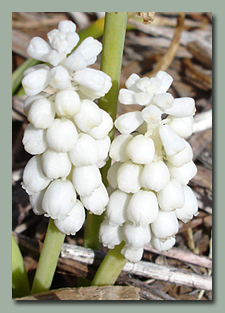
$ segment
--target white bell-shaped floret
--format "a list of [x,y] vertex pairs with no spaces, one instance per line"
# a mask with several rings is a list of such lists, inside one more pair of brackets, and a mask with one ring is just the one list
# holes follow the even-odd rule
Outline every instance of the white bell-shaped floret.
[[67,119],[64,119],[56,118],[52,124],[47,130],[46,133],[46,137],[49,148],[58,152],[67,152],[73,149],[77,141],[78,135],[76,128],[74,124],[74,123]]
[[127,161],[127,162],[121,164],[121,165],[118,170],[117,175],[117,180],[118,188],[122,191],[128,193],[135,193],[141,188],[140,179],[143,167],[141,165],[132,163],[131,161]]
[[68,153],[61,152],[57,152],[53,150],[49,149],[48,149],[43,153],[42,158],[42,168],[45,175],[49,178],[54,179],[66,177],[69,175],[71,168],[71,163],[69,158]]
[[178,208],[181,208],[184,204],[184,196],[182,186],[179,181],[175,180],[176,179],[171,179],[167,185],[157,193],[158,203],[160,207],[163,211],[172,211]]
[[125,245],[121,251],[121,254],[124,255],[125,258],[130,262],[135,263],[141,260],[144,250],[143,248],[135,249],[133,247],[129,245]]
[[122,163],[120,162],[116,162],[112,164],[107,173],[107,179],[109,183],[110,186],[114,189],[116,189],[118,187],[117,180],[117,176],[118,170]]
[[167,165],[169,169],[171,178],[173,178],[180,182],[182,186],[183,185],[187,185],[190,180],[197,174],[197,168],[193,161],[191,161],[187,163],[180,167],[176,167],[168,163],[167,164]]
[[131,197],[131,195],[123,192],[119,190],[114,190],[116,191],[112,192],[109,198],[109,201],[107,206],[106,213],[105,213],[110,225],[117,226],[115,225],[119,225],[121,226],[126,220],[126,214],[127,206]]
[[26,165],[24,169],[22,186],[26,191],[29,195],[36,193],[46,188],[50,182],[52,180],[47,177],[44,174],[42,170],[41,160],[41,156],[40,155],[36,155],[31,158]]
[[111,159],[117,162],[124,162],[129,160],[129,158],[125,150],[128,143],[132,140],[133,136],[129,134],[120,134],[113,140],[111,145],[109,155]]
[[176,117],[187,117],[192,116],[194,115],[196,110],[195,106],[195,102],[193,98],[187,97],[184,97],[180,98],[174,99],[173,104],[173,106],[164,110],[165,112],[166,113]]
[[109,114],[105,111],[101,109],[100,110],[100,111],[102,115],[102,121],[98,126],[94,127],[88,131],[89,136],[90,135],[97,140],[101,140],[105,138],[113,127],[113,120]]
[[67,235],[75,235],[82,227],[85,221],[85,210],[82,204],[78,199],[75,204],[69,214],[65,219],[55,219],[54,222],[57,228],[63,233]]
[[40,92],[39,94],[32,96],[28,96],[25,100],[23,108],[23,111],[26,116],[28,115],[28,112],[31,106],[34,101],[41,98],[48,97],[51,95],[45,92]]
[[[66,54],[70,53],[72,49],[76,46],[79,40],[79,35],[75,32],[67,32],[61,31],[57,29],[53,29],[53,30],[47,33],[48,38],[51,45],[57,52],[61,53]],[[65,29],[64,25],[63,27],[62,25],[61,29]],[[69,30],[70,27],[66,29]]]
[[33,194],[29,196],[29,200],[33,211],[35,215],[41,215],[45,213],[42,207],[42,201],[45,193],[45,189],[41,191]]
[[131,246],[135,249],[139,249],[144,247],[144,245],[150,242],[151,238],[151,233],[149,225],[145,227],[137,226],[136,226],[130,222],[126,222],[123,226],[122,228],[123,234],[123,238],[126,244],[130,245]]
[[101,52],[102,48],[102,43],[92,37],[89,37],[85,39],[82,42],[71,55],[67,58],[65,62],[65,66],[69,68],[70,70],[77,71],[81,70],[92,64],[96,62],[98,54]]
[[159,134],[166,153],[169,156],[171,156],[179,152],[185,148],[185,144],[183,140],[175,133],[169,125],[164,125],[159,128]]
[[151,101],[152,97],[153,99],[153,95],[152,93],[144,92],[139,92],[135,94],[135,103],[139,105],[146,106],[144,105],[149,105]]
[[165,212],[161,210],[159,210],[158,215],[156,219],[151,225],[151,229],[153,233],[155,236],[156,237],[160,239],[166,239],[173,236],[178,232],[179,228],[179,224],[176,216],[175,211],[171,212]]
[[74,32],[76,31],[76,24],[75,24],[71,21],[65,20],[63,20],[59,22],[58,26],[58,30],[65,33]]
[[191,161],[193,157],[193,151],[190,145],[187,141],[184,140],[185,144],[185,148],[181,151],[174,155],[170,157],[167,157],[167,159],[169,162],[171,164],[176,167],[180,167],[187,163]]
[[78,167],[92,165],[97,163],[99,158],[98,149],[96,142],[92,137],[87,134],[83,133],[78,134],[78,138],[77,142],[74,147],[69,153],[70,159],[74,166]]
[[81,197],[82,202],[85,208],[95,215],[100,215],[104,212],[109,200],[108,194],[106,189],[103,183],[102,183],[100,187],[96,188],[89,196],[85,196]]
[[85,68],[85,69],[78,71],[76,71],[73,77],[73,79],[79,86],[80,91],[85,95],[90,98],[92,99],[96,99],[101,97],[105,95],[110,89],[112,85],[111,80],[111,79],[108,75],[101,71],[94,69],[89,68]]
[[50,45],[43,39],[39,37],[36,37],[32,38],[27,49],[27,52],[29,56],[35,59],[45,62],[48,60],[46,56],[50,53],[52,49]]
[[106,136],[106,137],[100,140],[95,140],[96,144],[97,144],[98,154],[98,161],[106,161],[108,158],[109,151],[111,143],[110,137],[108,136]]
[[127,155],[132,161],[133,162],[139,164],[150,164],[153,160],[155,152],[155,148],[154,143],[152,139],[144,136],[145,135],[140,134],[140,135],[135,136],[127,145],[125,150]]
[[68,71],[63,66],[59,65],[55,67],[54,67],[50,70],[49,77],[50,80],[49,83],[51,86],[57,89],[65,89],[69,87],[70,87],[71,83],[70,82],[70,77]]
[[132,90],[124,89],[125,88],[121,89],[120,89],[119,93],[119,97],[118,98],[120,103],[127,105],[136,104],[138,103],[136,103],[136,99],[135,97],[136,93]]
[[47,213],[44,215],[50,217],[53,219],[64,219],[68,216],[76,202],[76,193],[72,183],[68,180],[64,180],[58,179],[57,180],[53,180],[48,187],[43,198],[42,204],[43,208],[43,210]]
[[178,209],[175,211],[177,218],[185,223],[190,219],[194,218],[192,217],[198,215],[198,205],[197,200],[192,190],[189,186],[183,186],[183,190],[185,199],[184,205],[182,208]]
[[48,66],[39,64],[30,68],[24,72],[24,77],[22,80],[22,85],[26,94],[29,96],[33,96],[39,93],[45,89],[48,85],[50,81],[50,79],[49,75],[50,69]]
[[86,196],[90,196],[95,189],[100,187],[102,183],[101,176],[99,169],[98,169],[97,165],[92,165],[90,166],[76,167],[73,169],[72,178],[73,183],[76,190],[78,194],[82,197]]
[[133,73],[133,75],[132,73],[126,81],[125,84],[126,88],[127,88],[136,92],[141,91],[136,87],[136,83],[140,80],[140,78],[137,74]]
[[188,138],[193,132],[193,120],[194,122],[193,116],[185,117],[179,117],[169,116],[169,121],[170,119],[169,125],[180,137],[184,138]]
[[152,247],[158,251],[161,252],[170,250],[175,244],[176,242],[176,238],[174,236],[169,238],[165,240],[161,239],[158,238],[153,235],[152,234],[151,243]]
[[142,124],[144,120],[143,121],[142,113],[139,111],[132,111],[134,112],[129,112],[121,115],[116,119],[115,123],[115,127],[123,134],[129,134],[133,132],[135,130]]
[[97,126],[99,126],[102,121],[102,114],[100,109],[93,101],[86,99],[81,102],[81,108],[79,112],[79,113],[74,116],[74,120],[79,129],[84,132],[88,132],[89,131],[93,128]]
[[162,110],[165,112],[165,110],[172,107],[173,105],[174,100],[173,96],[169,93],[160,93],[162,94],[157,94],[154,98],[153,100],[156,105],[157,106]]
[[99,239],[101,243],[102,241],[103,246],[110,248],[108,249],[112,249],[117,245],[118,245],[122,242],[122,238],[121,227],[119,226],[114,226],[110,225],[106,219],[101,223],[99,231]]
[[154,222],[158,214],[158,204],[157,199],[154,193],[150,191],[139,190],[138,192],[132,195],[127,207],[127,219],[133,223],[136,226],[147,227],[150,223]]
[[30,123],[31,123],[37,128],[45,129],[51,126],[54,120],[55,115],[55,111],[53,102],[48,100],[48,99],[44,97],[36,100],[31,104],[27,117]]
[[155,161],[150,164],[146,164],[143,168],[143,169],[140,180],[141,184],[141,186],[147,189],[153,190],[157,192],[164,188],[168,183],[170,179],[170,174],[168,169],[166,165],[163,161],[159,160],[161,161]]
[[168,73],[167,73],[163,71],[159,71],[156,75],[155,78],[160,80],[161,81],[161,85],[157,89],[155,93],[158,94],[167,92],[171,85],[173,81],[172,75],[171,77]]
[[26,151],[31,154],[34,155],[38,154],[42,154],[47,148],[46,133],[45,134],[46,131],[42,129],[38,129],[34,127],[30,122],[26,127],[24,133],[23,137],[22,142]]
[[163,113],[161,110],[154,105],[150,105],[148,106],[142,110],[142,116],[144,120],[147,124],[155,124],[161,121],[161,117]]
[[77,114],[80,110],[81,106],[81,102],[79,96],[74,90],[70,89],[65,89],[67,90],[63,90],[56,93],[55,100],[55,109],[57,114],[62,117],[70,117]]

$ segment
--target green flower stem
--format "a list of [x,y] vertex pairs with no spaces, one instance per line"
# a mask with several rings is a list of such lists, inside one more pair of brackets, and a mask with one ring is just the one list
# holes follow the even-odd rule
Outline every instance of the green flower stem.
[[[109,92],[103,97],[99,99],[98,103],[99,107],[107,112],[112,118],[115,122],[116,117],[118,97],[120,82],[120,78],[123,52],[124,44],[127,22],[127,12],[113,12],[111,13],[106,13],[105,18],[104,30],[103,37],[103,48],[101,58],[101,70],[111,77],[112,82],[112,86]],[[98,248],[100,244],[98,238],[99,226],[103,219],[104,215],[98,216],[88,214],[87,216],[85,229],[84,240],[84,246],[94,249]],[[101,170],[102,178],[103,182],[107,187],[107,172],[111,164],[111,159],[106,164]],[[113,128],[109,135],[111,140],[113,140],[114,136],[115,129]]]
[[120,245],[116,246],[113,250],[109,250],[109,251],[105,257],[97,271],[93,280],[91,284],[93,286],[114,285],[119,275],[123,269],[127,261],[121,253],[121,249],[122,249],[124,245],[123,241]]
[[31,294],[47,291],[50,289],[55,271],[57,263],[61,248],[65,238],[65,234],[61,233],[55,225],[53,220],[50,218],[46,236],[44,242],[39,260],[32,287]]
[[12,283],[13,297],[16,298],[22,297],[27,295],[31,292],[30,291],[29,283],[23,259],[21,252],[13,236],[12,237]]

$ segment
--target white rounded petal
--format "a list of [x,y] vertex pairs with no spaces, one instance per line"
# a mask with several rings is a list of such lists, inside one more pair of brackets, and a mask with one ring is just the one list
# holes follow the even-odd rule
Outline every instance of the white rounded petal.
[[35,59],[45,62],[47,61],[46,56],[52,49],[51,47],[46,41],[39,37],[33,37],[31,40],[29,45],[27,49],[27,54],[28,52],[29,56]]
[[107,179],[111,187],[115,189],[118,187],[117,182],[117,174],[118,170],[121,165],[121,163],[120,162],[116,162],[112,164],[109,169],[107,173]]
[[26,191],[29,195],[36,193],[46,188],[50,182],[52,180],[45,176],[42,170],[41,161],[41,156],[37,155],[38,156],[34,156],[29,160],[24,169],[23,176],[23,181],[22,186]]
[[29,68],[29,72],[25,71],[24,74],[25,75],[23,79],[22,80],[22,85],[26,94],[29,96],[33,96],[39,93],[45,89],[48,85],[50,81],[49,74],[50,68],[47,66],[42,66],[38,65],[31,68]]
[[168,251],[169,250],[174,246],[176,242],[176,238],[174,237],[169,237],[169,238],[165,240],[161,239],[158,238],[153,235],[152,234],[151,243],[152,247],[158,251],[160,252],[164,251]]
[[133,247],[131,248],[138,249],[145,247],[143,246],[150,242],[151,238],[151,233],[149,225],[145,227],[137,226],[136,226],[129,222],[127,222],[123,225],[122,229],[123,233],[123,238],[126,244],[127,244]]
[[185,199],[184,205],[183,207],[178,209],[175,211],[177,218],[185,223],[189,220],[193,218],[193,216],[197,216],[198,214],[198,205],[197,200],[192,190],[189,186],[183,186],[183,190]]
[[57,118],[47,130],[46,133],[46,137],[49,148],[58,152],[67,152],[73,149],[77,141],[78,135],[76,128],[74,124],[74,123],[67,119],[61,119]]
[[110,225],[116,226],[117,225],[122,225],[126,220],[126,212],[127,206],[131,197],[131,195],[123,192],[119,190],[114,190],[116,191],[112,192],[109,198],[109,201],[107,206],[106,213],[105,213]]
[[42,203],[43,209],[46,213],[46,217],[47,215],[53,219],[63,219],[67,217],[71,211],[76,202],[76,193],[72,183],[68,180],[64,180],[58,179],[57,180],[53,180],[46,190]]
[[78,194],[82,197],[86,196],[90,196],[95,189],[100,187],[102,183],[101,176],[99,169],[98,169],[97,165],[92,165],[90,166],[76,167],[73,169],[72,178],[73,183],[76,190]]
[[54,67],[50,70],[49,77],[50,81],[49,84],[53,87],[57,89],[65,89],[68,87],[70,87],[70,79],[68,71],[63,66],[59,65],[55,67]]
[[98,160],[100,161],[104,161],[108,159],[109,149],[110,149],[111,141],[109,136],[107,136],[104,138],[99,140],[95,140],[96,144],[97,144],[98,154]]
[[157,199],[154,193],[150,191],[139,190],[138,192],[132,195],[127,207],[127,219],[137,226],[146,227],[151,223],[154,222],[158,214],[158,204]]
[[125,149],[127,155],[134,163],[141,164],[150,164],[153,160],[155,152],[155,148],[154,143],[152,139],[140,134],[140,135],[135,136],[127,145]]
[[28,96],[25,100],[23,108],[23,111],[26,116],[28,115],[28,112],[33,102],[38,99],[50,96],[49,94],[44,92],[40,92],[39,94],[32,96]]
[[135,97],[136,104],[143,105],[141,106],[149,105],[149,103],[150,103],[153,96],[153,94],[148,92],[139,92],[137,93],[136,93],[134,97]]
[[169,156],[171,156],[179,152],[185,148],[185,144],[183,140],[175,133],[169,125],[164,125],[159,128],[159,134],[166,153]]
[[136,94],[134,91],[126,89],[120,89],[119,93],[119,97],[118,98],[120,103],[127,105],[133,104],[137,104],[135,97],[135,93]]
[[144,120],[147,124],[153,124],[157,123],[161,121],[161,116],[163,112],[158,108],[154,105],[150,105],[148,106],[142,110],[142,116]]
[[85,210],[82,204],[78,199],[75,204],[71,210],[68,216],[64,219],[55,219],[54,222],[56,226],[61,232],[66,234],[67,235],[75,235],[82,227],[85,221]]
[[46,131],[42,129],[38,129],[34,127],[30,122],[26,127],[24,133],[23,137],[22,142],[26,151],[31,154],[34,155],[38,154],[42,154],[47,148],[46,133],[45,134]]
[[142,166],[137,164],[134,164],[130,161],[126,161],[128,162],[122,163],[117,172],[117,180],[118,188],[122,191],[128,193],[134,193],[138,191],[141,187],[140,182],[140,178],[142,171],[143,167]]
[[143,121],[142,113],[139,111],[132,111],[134,112],[129,112],[119,116],[116,120],[115,123],[115,127],[123,134],[129,134],[135,130],[142,124],[144,120]]
[[162,94],[157,94],[154,98],[153,100],[156,105],[162,110],[165,111],[167,109],[172,107],[173,105],[174,100],[173,96],[169,93],[160,93]]
[[168,183],[170,179],[170,174],[168,169],[166,165],[163,161],[155,161],[150,164],[146,164],[143,168],[143,169],[140,180],[141,184],[141,186],[145,188],[146,189],[153,190],[157,192],[164,188]]
[[167,91],[171,85],[173,81],[173,79],[170,75],[163,71],[159,71],[156,75],[155,78],[159,79],[161,82],[161,84],[159,88],[157,88],[156,93],[158,94],[167,92]]
[[78,139],[74,147],[69,153],[70,158],[73,165],[77,167],[84,166],[92,165],[97,163],[99,158],[98,149],[96,142],[92,137],[87,134],[81,133],[78,135]]
[[35,215],[41,215],[45,213],[42,207],[42,201],[45,193],[45,189],[41,191],[33,194],[29,196],[29,200],[33,211]]
[[103,246],[110,248],[108,249],[112,249],[117,245],[119,245],[122,241],[122,237],[121,230],[120,226],[113,226],[109,224],[107,220],[105,220],[101,223],[99,231],[99,239],[101,243],[102,241]]
[[57,114],[62,117],[70,117],[76,114],[80,111],[81,106],[81,102],[79,97],[77,93],[73,90],[67,89],[68,90],[58,91],[55,97],[55,109]]
[[93,127],[99,126],[102,121],[102,114],[100,109],[93,101],[86,99],[81,102],[81,108],[79,112],[79,113],[74,116],[74,120],[76,124],[81,131],[86,132],[90,131]]
[[179,117],[169,116],[170,121],[169,124],[169,125],[180,137],[185,138],[189,137],[193,132],[193,120],[194,122],[193,116],[185,117]]
[[174,155],[170,157],[167,157],[167,159],[169,162],[171,164],[176,167],[180,167],[187,163],[191,161],[193,157],[193,151],[190,145],[187,141],[184,140],[185,144],[185,148],[181,151]]
[[31,104],[27,117],[30,123],[31,123],[37,128],[45,129],[51,126],[54,120],[55,114],[54,106],[53,102],[49,101],[47,98],[43,97],[36,100]]
[[97,126],[88,131],[89,136],[90,135],[97,140],[101,140],[105,138],[106,137],[113,127],[113,121],[110,115],[105,111],[104,110],[100,109],[102,116],[102,122]]
[[121,251],[121,254],[124,255],[125,258],[130,262],[135,263],[141,260],[143,253],[144,249],[142,248],[138,249],[134,249],[133,247],[129,245],[125,245]]
[[102,183],[100,187],[95,189],[92,193],[91,195],[87,196],[81,197],[82,202],[85,208],[95,215],[100,215],[104,212],[109,200],[108,194],[106,189],[103,183]]
[[134,74],[131,74],[127,80],[126,79],[125,85],[128,89],[136,91],[139,91],[136,86],[136,84],[139,80],[140,78],[137,74],[133,73]]
[[160,239],[166,239],[173,236],[178,232],[179,228],[178,220],[174,211],[172,212],[165,212],[161,210],[159,210],[158,215],[156,219],[151,225],[152,232],[154,233],[155,237],[159,238]]
[[71,32],[75,32],[76,30],[76,25],[71,21],[65,20],[63,20],[59,22],[58,26],[58,30],[65,33]]
[[172,107],[165,109],[165,113],[169,114],[176,117],[187,117],[192,116],[194,115],[196,110],[195,106],[195,102],[193,98],[187,97],[184,97],[180,98],[174,99]]
[[191,162],[186,163],[180,167],[175,167],[168,163],[167,165],[169,169],[171,178],[173,178],[180,182],[182,186],[183,185],[187,185],[190,180],[197,174],[197,168],[193,161],[189,161]]
[[71,163],[69,157],[67,153],[59,152],[49,149],[48,149],[43,153],[42,158],[42,168],[44,173],[48,178],[55,179],[62,177],[66,177],[69,175],[71,168]]
[[120,134],[113,140],[111,145],[109,155],[111,159],[117,162],[121,161],[122,162],[129,160],[129,158],[125,151],[126,149],[127,144],[130,142],[133,137],[132,135],[128,134]]

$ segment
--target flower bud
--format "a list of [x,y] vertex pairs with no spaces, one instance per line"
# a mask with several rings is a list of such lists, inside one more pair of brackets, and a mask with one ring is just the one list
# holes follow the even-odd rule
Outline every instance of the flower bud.
[[143,248],[138,249],[134,249],[133,247],[129,245],[125,245],[121,251],[121,254],[124,255],[125,258],[130,262],[135,263],[141,260],[144,250]]
[[132,90],[136,92],[141,91],[136,87],[136,83],[140,80],[140,78],[137,74],[133,73],[133,75],[132,73],[126,81],[125,84],[126,88]]
[[157,123],[161,121],[161,116],[163,112],[158,108],[154,105],[150,105],[148,106],[142,110],[142,116],[145,122],[149,124],[153,124]]
[[176,117],[187,117],[192,116],[194,115],[196,110],[195,107],[195,102],[193,98],[187,97],[182,97],[184,98],[180,98],[174,99],[172,107],[165,109],[165,113],[169,114]]
[[105,111],[101,109],[100,110],[100,111],[102,115],[102,121],[98,126],[94,127],[88,131],[89,136],[90,135],[97,140],[101,140],[105,138],[113,127],[113,121],[110,115]]
[[72,178],[73,183],[76,190],[78,194],[82,197],[86,196],[90,196],[95,189],[100,187],[102,183],[101,176],[99,169],[98,169],[97,165],[92,165],[90,166],[76,167],[73,169]]
[[168,163],[167,165],[170,172],[170,176],[175,179],[181,183],[181,185],[187,185],[190,180],[197,174],[197,168],[193,161],[189,161],[191,162],[186,163],[180,167],[175,167]]
[[47,148],[47,143],[45,135],[45,130],[35,128],[30,122],[26,127],[24,133],[22,142],[26,151],[29,153],[33,155],[38,154],[42,154]]
[[113,140],[111,145],[109,155],[111,159],[117,162],[124,162],[129,160],[129,158],[125,152],[127,144],[130,142],[133,137],[132,135],[128,134],[120,134]]
[[180,137],[185,138],[189,137],[193,132],[193,116],[185,117],[179,117],[169,116],[170,121],[169,124],[169,125]]
[[107,191],[103,183],[102,183],[100,187],[96,188],[89,196],[85,196],[81,197],[82,202],[85,208],[95,215],[101,215],[105,210],[105,208],[108,203],[109,199]]
[[50,80],[49,75],[50,68],[48,66],[44,65],[36,65],[24,72],[24,78],[22,79],[22,83],[25,93],[29,96],[33,96],[39,93],[45,89],[49,83]]
[[29,196],[29,200],[34,213],[34,214],[39,215],[41,215],[45,213],[42,207],[42,202],[45,192],[46,189],[45,189],[33,194]]
[[45,129],[51,126],[54,120],[55,114],[54,106],[52,102],[47,99],[48,98],[43,97],[36,100],[32,103],[28,112],[27,119],[28,117],[29,122],[33,124],[35,128],[38,128]]
[[50,182],[51,180],[43,174],[41,163],[41,156],[37,155],[31,158],[26,165],[24,169],[22,186],[26,191],[29,195],[36,193],[46,188]]
[[97,144],[98,154],[98,161],[106,161],[108,159],[108,155],[111,143],[110,137],[108,136],[107,136],[104,138],[99,140],[95,140],[96,144]]
[[185,144],[185,148],[181,151],[174,155],[170,157],[167,157],[167,159],[171,165],[175,166],[176,167],[180,167],[187,163],[191,161],[193,157],[193,153],[192,149],[190,145],[187,141],[184,140]]
[[76,202],[76,193],[72,183],[68,180],[64,180],[58,179],[57,180],[53,180],[46,190],[42,203],[43,209],[46,212],[45,216],[51,217],[53,219],[64,219],[68,216]]
[[197,200],[192,190],[189,186],[183,186],[184,197],[185,199],[184,205],[183,207],[178,209],[175,211],[177,218],[185,223],[190,219],[194,218],[192,217],[198,215],[198,205]]
[[65,219],[55,219],[54,222],[56,226],[61,232],[66,234],[67,235],[74,235],[81,229],[83,224],[84,224],[85,218],[85,210],[82,204],[78,199],[75,204],[69,214]]
[[184,197],[183,190],[181,184],[177,180],[173,179],[171,179],[167,185],[157,193],[158,203],[160,207],[163,211],[172,211],[178,208],[181,208],[184,204]]
[[69,87],[70,87],[71,83],[70,84],[70,79],[68,71],[63,66],[59,65],[55,67],[54,67],[50,70],[49,77],[50,80],[49,83],[51,86],[57,89],[65,89]]
[[77,141],[78,135],[76,128],[74,124],[74,123],[67,119],[64,119],[56,118],[52,124],[47,130],[46,133],[46,137],[49,148],[58,152],[67,152],[73,149]]
[[183,140],[172,130],[169,125],[164,125],[159,128],[159,134],[166,153],[169,156],[171,156],[179,152],[185,148],[185,144]]
[[159,94],[167,92],[167,91],[170,87],[173,81],[173,79],[170,75],[163,71],[159,71],[156,75],[155,78],[160,80],[161,82],[161,84],[158,89],[157,87],[156,93]]
[[107,173],[107,179],[111,187],[115,189],[118,187],[117,180],[117,176],[118,170],[121,165],[121,163],[120,162],[116,162],[112,164]]
[[71,32],[72,33],[76,31],[76,25],[71,21],[65,20],[63,20],[59,22],[58,26],[58,30],[62,32],[67,33]]
[[120,103],[127,105],[136,104],[135,94],[137,94],[134,91],[126,89],[120,89],[119,93],[119,97],[118,98]]
[[60,91],[56,93],[55,100],[55,109],[57,114],[62,117],[70,117],[77,114],[80,110],[81,106],[81,102],[79,97],[77,93],[73,90],[67,89],[66,90]]
[[45,175],[49,178],[54,179],[66,177],[69,175],[71,168],[71,163],[69,157],[67,153],[59,152],[49,149],[48,149],[43,153],[42,158],[42,168]]
[[154,157],[155,152],[155,148],[154,143],[152,139],[140,134],[140,135],[135,136],[127,145],[125,150],[127,155],[134,163],[141,164],[150,164],[152,161]]
[[47,58],[46,55],[51,52],[52,48],[51,47],[46,41],[39,37],[35,37],[33,38],[32,38],[27,49],[27,52],[29,56],[35,59],[45,62],[47,62]]
[[155,220],[158,214],[158,204],[157,199],[154,193],[150,191],[139,190],[138,192],[132,195],[127,207],[127,219],[133,223],[136,226],[146,227]]
[[83,133],[78,134],[78,138],[77,142],[74,147],[69,153],[70,158],[74,166],[78,167],[91,165],[96,164],[99,158],[98,149],[96,142],[92,137],[87,134]]
[[28,115],[28,112],[33,102],[38,99],[50,96],[51,95],[45,92],[40,92],[39,94],[32,96],[28,96],[25,100],[23,108],[23,111],[25,115]]
[[169,250],[175,245],[176,241],[175,237],[170,237],[165,240],[161,239],[158,238],[153,235],[152,234],[151,243],[152,247],[158,251],[160,252],[164,251],[168,251]]
[[133,111],[135,112],[129,112],[121,115],[116,119],[115,123],[115,127],[123,134],[129,134],[133,132],[135,130],[142,124],[144,120],[143,121],[142,113],[138,111]]
[[146,244],[150,241],[151,237],[151,234],[149,225],[145,227],[137,226],[134,225],[130,222],[126,222],[123,226],[122,230],[123,232],[123,238],[126,244],[127,244],[133,247],[131,248],[138,249],[143,248],[145,244]]
[[108,249],[112,249],[117,245],[119,245],[122,241],[121,227],[119,226],[114,226],[110,225],[106,219],[101,223],[99,231],[99,239],[101,243],[102,241],[103,246],[110,248]]
[[[48,32],[47,36],[52,47],[60,53],[66,54],[70,53],[72,49],[76,46],[79,40],[79,35],[75,32],[64,32],[57,29],[53,29],[52,31]],[[60,26],[61,29],[65,29],[65,26]],[[70,26],[68,29],[66,26],[67,30],[69,30]]]
[[165,111],[167,109],[172,107],[173,105],[174,100],[173,96],[169,93],[160,93],[155,96],[153,100],[156,105],[162,110]]
[[143,168],[143,170],[140,179],[141,186],[147,189],[153,190],[157,192],[164,188],[168,183],[170,179],[170,174],[168,169],[166,165],[163,161],[155,161],[150,164],[146,164]]
[[126,162],[121,164],[121,165],[118,170],[117,175],[117,180],[118,188],[122,191],[128,193],[136,193],[141,187],[140,182],[140,178],[142,171],[142,166],[138,164],[133,164],[130,160]]
[[155,236],[156,237],[160,239],[166,239],[175,235],[178,231],[179,227],[178,220],[177,220],[175,212],[165,212],[161,210],[159,210],[158,215],[155,221],[151,224],[151,228],[153,233]]
[[119,190],[115,190],[115,191],[111,193],[107,207],[106,214],[106,216],[108,220],[110,225],[114,226],[118,225],[122,225],[126,220],[126,212],[127,206],[131,197],[131,195],[123,192]]

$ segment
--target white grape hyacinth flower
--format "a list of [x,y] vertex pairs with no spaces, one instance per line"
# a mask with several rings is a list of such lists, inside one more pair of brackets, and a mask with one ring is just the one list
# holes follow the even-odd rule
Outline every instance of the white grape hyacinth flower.
[[107,178],[109,183],[110,193],[109,202],[106,208],[106,220],[101,230],[101,238],[102,244],[109,247],[108,243],[114,239],[109,237],[112,230],[118,229],[122,230],[122,240],[125,244],[121,252],[129,262],[138,262],[142,257],[145,244],[150,243],[157,251],[166,251],[172,248],[176,242],[176,234],[179,228],[178,219],[184,223],[198,214],[198,205],[194,194],[187,184],[196,175],[197,169],[193,161],[193,150],[186,139],[193,133],[193,116],[196,112],[194,99],[187,97],[175,99],[169,90],[173,80],[171,76],[160,70],[155,77],[149,78],[145,77],[141,78],[136,74],[132,74],[125,83],[126,88],[121,89],[119,93],[119,101],[126,105],[139,105],[141,110],[133,111],[120,115],[114,123],[119,133],[113,141],[110,148],[109,154],[112,160],[112,164],[108,171]]

